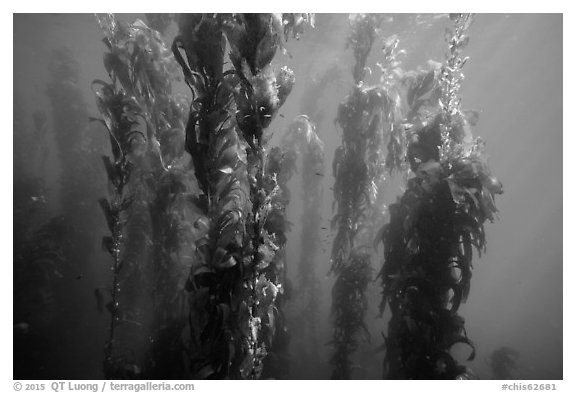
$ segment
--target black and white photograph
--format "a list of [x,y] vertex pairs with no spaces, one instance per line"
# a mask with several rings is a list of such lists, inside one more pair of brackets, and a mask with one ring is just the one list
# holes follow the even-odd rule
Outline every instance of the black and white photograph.
[[[564,302],[563,243],[563,69],[563,13],[386,13],[386,3],[377,7],[382,12],[251,13],[199,13],[188,3],[183,13],[13,13],[12,162],[13,212],[12,321],[11,385],[32,380],[179,381],[185,391],[193,391],[195,380],[511,380],[504,390],[529,379],[543,382],[533,390],[561,390],[557,383],[568,377],[564,361]],[[286,2],[261,9],[297,9]],[[49,385],[37,390],[76,391],[73,384],[59,390]]]

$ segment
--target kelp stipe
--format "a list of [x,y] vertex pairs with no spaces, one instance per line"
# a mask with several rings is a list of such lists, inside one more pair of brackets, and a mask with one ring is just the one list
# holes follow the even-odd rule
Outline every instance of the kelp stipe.
[[370,335],[364,321],[368,306],[366,292],[368,285],[372,279],[373,271],[371,264],[371,255],[368,247],[356,247],[350,251],[346,263],[341,266],[332,291],[332,302],[331,315],[334,326],[333,343],[335,350],[329,362],[333,365],[332,379],[352,379],[352,363],[351,356],[358,346],[358,338],[362,333],[369,341]]
[[493,200],[494,194],[502,193],[502,186],[490,173],[484,159],[483,144],[479,139],[472,140],[469,120],[461,110],[458,91],[462,77],[461,69],[466,60],[459,56],[468,39],[464,32],[472,20],[470,14],[451,15],[456,27],[449,36],[450,52],[440,74],[441,96],[432,120],[421,122],[419,128],[410,132],[405,157],[415,175],[408,181],[406,191],[399,201],[389,206],[390,221],[382,230],[385,263],[380,274],[383,282],[383,305],[389,304],[392,315],[389,325],[384,366],[384,377],[391,379],[474,379],[471,370],[457,363],[449,351],[456,342],[471,345],[470,361],[475,357],[474,345],[466,335],[463,318],[457,314],[460,304],[466,300],[470,287],[473,246],[481,253],[485,247],[484,221],[493,219],[496,210]]
[[275,240],[274,244],[278,247],[270,264],[264,271],[265,277],[272,282],[278,290],[272,311],[268,316],[268,320],[274,322],[264,325],[264,329],[274,328],[273,334],[267,334],[270,339],[266,344],[267,354],[263,361],[263,367],[262,378],[286,379],[290,375],[289,346],[292,332],[288,330],[287,319],[284,312],[284,305],[292,296],[291,285],[287,280],[286,251],[287,233],[291,225],[286,216],[287,210],[291,197],[288,182],[296,171],[296,161],[298,154],[293,145],[286,145],[283,139],[279,147],[274,147],[270,149],[266,157],[266,176],[269,186],[275,187],[270,203],[271,207],[265,223],[265,229]]
[[297,117],[291,125],[303,128],[307,132],[300,131],[301,137],[306,139],[306,143],[300,147],[300,153],[302,157],[301,174],[302,187],[301,196],[303,203],[301,218],[302,225],[300,254],[298,268],[297,295],[293,302],[301,305],[303,312],[299,314],[300,318],[294,321],[295,333],[300,339],[302,343],[300,356],[320,361],[321,354],[306,343],[318,341],[317,328],[319,323],[318,319],[322,297],[321,282],[316,274],[317,268],[317,255],[322,244],[321,231],[329,229],[322,226],[322,217],[321,213],[324,190],[322,186],[322,180],[326,174],[324,145],[321,140],[319,134],[325,119],[324,108],[321,104],[326,93],[335,83],[339,85],[342,69],[336,65],[332,65],[305,82],[306,87],[300,99],[300,113],[305,114]]
[[[286,208],[290,200],[291,193],[287,184],[297,170],[297,162],[300,158],[303,183],[303,194],[305,209],[303,217],[302,242],[298,267],[298,277],[295,284],[288,284],[284,278],[281,282],[284,291],[277,303],[277,309],[282,318],[280,324],[276,323],[278,329],[287,329],[283,314],[282,305],[284,299],[289,298],[292,304],[300,304],[303,308],[302,313],[304,317],[294,324],[296,334],[305,340],[314,338],[314,322],[315,318],[318,289],[314,274],[314,257],[319,241],[319,231],[321,218],[319,209],[310,211],[310,206],[319,207],[321,203],[321,183],[317,181],[317,175],[323,175],[324,151],[324,145],[315,132],[315,126],[306,115],[299,115],[289,125],[280,142],[280,147],[273,148],[269,153],[267,171],[275,173],[279,189],[272,201],[272,209],[269,215],[266,226],[270,233],[275,234],[280,248],[276,255],[276,266],[280,260],[284,265],[285,257],[286,230],[289,224],[286,218]],[[271,354],[276,362],[284,364],[284,368],[288,367],[287,350],[288,341],[284,340],[271,348]],[[297,287],[287,295],[287,288]],[[284,378],[287,374],[287,370],[278,375]],[[273,363],[267,358],[268,364]],[[281,371],[279,366],[274,367]],[[309,200],[316,197],[320,199]],[[305,216],[307,212],[311,217]]]
[[357,349],[359,336],[363,332],[369,337],[363,320],[366,310],[365,291],[371,276],[370,257],[371,229],[374,209],[381,210],[375,203],[378,197],[378,187],[382,183],[385,170],[385,139],[396,121],[398,95],[386,85],[364,86],[363,80],[366,70],[366,60],[376,36],[376,30],[382,19],[380,15],[351,15],[351,31],[349,42],[353,49],[356,62],[352,73],[356,84],[351,92],[339,106],[336,123],[343,130],[342,145],[336,149],[332,169],[335,178],[334,191],[334,203],[338,210],[332,221],[332,230],[337,229],[331,256],[331,271],[337,276],[332,295],[332,313],[334,324],[333,345],[336,349],[331,361],[334,367],[332,379],[347,379],[351,377],[351,354]]
[[264,271],[264,275],[275,287],[270,287],[275,294],[274,304],[271,309],[272,313],[267,316],[269,321],[274,321],[264,325],[263,329],[273,329],[268,336],[266,344],[267,354],[263,360],[262,379],[285,379],[290,373],[288,349],[292,333],[288,331],[287,320],[283,309],[285,304],[290,298],[292,294],[288,291],[289,285],[286,275],[286,249],[287,233],[291,224],[286,217],[286,210],[290,200],[290,193],[287,184],[295,171],[295,156],[284,151],[281,147],[274,147],[269,150],[266,159],[266,177],[277,181],[270,183],[271,187],[277,185],[271,200],[271,207],[266,220],[265,229],[275,240],[275,245],[279,248],[275,250],[268,250],[274,252],[272,262]]
[[[192,373],[197,378],[218,378],[251,379],[260,377],[267,346],[274,334],[273,308],[279,290],[277,278],[269,278],[264,271],[272,264],[277,249],[276,240],[264,227],[271,208],[271,202],[278,187],[273,176],[267,176],[264,164],[264,129],[268,127],[274,115],[289,93],[294,82],[293,73],[285,67],[273,73],[270,64],[278,48],[282,46],[282,35],[301,27],[302,18],[294,18],[283,25],[281,14],[248,14],[220,15],[182,15],[179,22],[180,33],[173,43],[174,54],[183,70],[186,82],[193,92],[193,98],[186,133],[186,148],[195,164],[195,173],[202,192],[197,201],[198,208],[203,212],[202,222],[206,235],[196,242],[198,262],[192,268],[188,288],[192,291],[191,326],[193,347],[191,351]],[[230,45],[233,69],[223,70],[226,39]]]
[[[186,375],[181,361],[184,349],[179,337],[185,323],[185,307],[182,298],[185,294],[178,282],[178,273],[181,268],[178,255],[186,237],[182,232],[190,233],[182,223],[179,201],[190,188],[190,178],[186,174],[182,157],[184,150],[184,105],[172,94],[171,83],[178,68],[170,50],[166,47],[159,33],[138,20],[130,24],[118,20],[112,15],[98,15],[98,21],[105,35],[104,41],[110,51],[104,55],[104,64],[112,79],[112,83],[95,80],[97,103],[111,137],[114,160],[104,159],[116,199],[127,199],[121,195],[128,188],[130,205],[125,206],[115,215],[125,215],[120,233],[123,238],[122,258],[115,273],[115,290],[123,282],[123,309],[119,321],[138,327],[138,335],[148,334],[150,345],[139,368],[140,359],[126,360],[120,355],[110,372],[117,377],[136,377],[141,374],[151,377],[181,376]],[[123,180],[114,180],[114,167],[118,167]],[[118,314],[118,298],[112,301],[112,312]],[[141,304],[150,299],[152,308],[144,310]],[[151,269],[145,264],[149,257],[152,261]],[[165,337],[168,330],[173,338]]]
[[268,231],[267,224],[268,218],[273,209],[272,202],[279,188],[274,174],[268,174],[265,165],[265,148],[268,136],[264,135],[265,130],[290,93],[295,82],[294,72],[284,66],[274,73],[270,64],[278,48],[283,49],[282,32],[287,40],[290,33],[298,37],[309,15],[305,17],[288,14],[245,14],[235,16],[225,22],[225,32],[231,47],[230,57],[240,81],[234,95],[236,106],[236,121],[247,145],[247,166],[252,211],[248,221],[247,231],[250,242],[247,248],[251,254],[247,271],[248,275],[246,282],[251,293],[246,292],[246,303],[249,309],[248,324],[253,329],[247,340],[253,359],[248,359],[247,367],[251,368],[249,378],[260,378],[264,366],[263,362],[274,342],[276,330],[284,334],[286,326],[278,307],[283,295],[285,267],[281,264],[283,260],[275,258],[275,254],[280,250],[276,234]]
[[[110,51],[104,55],[104,63],[111,78],[111,83],[100,80],[93,81],[92,87],[102,119],[92,119],[102,123],[108,131],[112,156],[102,156],[109,184],[109,198],[99,198],[99,203],[104,213],[111,235],[102,238],[102,248],[112,256],[113,283],[110,292],[111,301],[106,306],[111,315],[110,334],[105,346],[104,374],[108,378],[130,379],[139,377],[141,370],[136,359],[128,359],[122,351],[116,354],[116,331],[119,324],[129,314],[120,312],[119,304],[121,274],[127,265],[134,263],[134,249],[138,243],[132,233],[136,230],[141,233],[141,229],[133,227],[135,214],[131,212],[135,199],[141,197],[138,193],[127,189],[134,174],[136,158],[142,154],[142,148],[146,140],[145,133],[140,130],[145,119],[144,111],[134,95],[134,87],[137,82],[132,59],[119,57],[119,51],[115,47],[120,38],[128,38],[129,34],[125,25],[118,22],[113,15],[98,16],[98,21],[105,34],[104,42]],[[100,289],[99,298],[104,299],[105,295]],[[132,244],[126,244],[127,238]]]
[[124,193],[133,166],[127,158],[127,154],[131,149],[131,144],[128,135],[135,121],[133,115],[138,115],[140,111],[133,101],[114,85],[103,82],[95,82],[101,86],[101,90],[95,90],[96,97],[99,109],[105,120],[103,120],[109,133],[112,157],[102,156],[109,184],[111,185],[109,199],[101,198],[99,202],[104,214],[111,235],[102,238],[102,248],[112,256],[113,260],[112,268],[113,278],[111,293],[111,302],[107,304],[111,317],[109,338],[105,346],[105,352],[104,373],[107,378],[118,378],[119,370],[124,366],[114,353],[114,343],[116,326],[119,320],[118,314],[119,276],[121,268],[121,253],[123,245],[124,229],[125,225],[121,217],[131,205],[133,199]]
[[304,337],[309,337],[310,342],[316,342],[317,338],[316,331],[317,319],[321,293],[319,280],[316,276],[316,259],[321,241],[320,232],[322,221],[321,211],[323,192],[322,183],[318,178],[325,175],[325,160],[324,145],[316,132],[316,127],[314,123],[304,116],[299,116],[297,124],[301,139],[300,146],[302,161],[302,189],[303,209],[302,216],[301,249],[298,267],[299,289],[300,296],[304,297],[303,310],[306,317],[303,323]]
[[[239,334],[231,322],[231,292],[235,290],[241,278],[241,260],[245,239],[245,219],[250,208],[245,153],[241,148],[241,142],[228,112],[233,104],[233,86],[236,82],[232,73],[223,73],[225,42],[221,18],[212,15],[188,14],[179,16],[179,35],[175,38],[172,47],[176,59],[183,70],[186,82],[192,91],[192,100],[186,131],[186,151],[191,155],[196,176],[201,192],[195,203],[203,216],[194,225],[203,230],[203,235],[196,243],[196,259],[192,267],[186,288],[191,292],[190,309],[190,328],[191,332],[190,365],[193,378],[238,378],[238,360],[234,365],[234,376],[230,370],[232,357],[240,343],[232,337]],[[185,58],[179,51],[184,50]]]
[[[98,172],[94,168],[100,160],[93,147],[94,138],[89,127],[87,107],[79,84],[80,76],[80,65],[68,48],[63,47],[53,50],[49,67],[51,79],[47,85],[46,91],[51,107],[51,115],[56,144],[58,149],[57,155],[61,164],[61,181],[62,185],[61,200],[62,210],[67,219],[72,220],[78,217],[84,217],[84,222],[73,223],[76,226],[81,226],[80,230],[86,233],[85,238],[92,232],[95,217],[89,206],[93,206],[93,196],[98,190]],[[83,254],[90,240],[84,239],[83,244],[79,244],[80,249],[74,259],[78,259],[78,263],[82,263],[86,259]]]

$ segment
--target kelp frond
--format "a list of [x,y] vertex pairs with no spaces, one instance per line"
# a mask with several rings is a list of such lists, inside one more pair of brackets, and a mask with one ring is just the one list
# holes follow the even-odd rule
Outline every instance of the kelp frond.
[[[145,266],[146,254],[151,251],[156,284],[163,282],[179,268],[174,256],[183,244],[181,237],[174,237],[171,231],[174,225],[179,226],[179,221],[170,219],[177,194],[186,192],[186,188],[178,188],[175,182],[182,168],[185,103],[172,93],[172,81],[177,78],[177,63],[159,33],[138,20],[130,24],[117,19],[113,14],[97,15],[108,51],[104,56],[104,65],[110,76],[111,82],[95,80],[92,85],[99,111],[110,136],[112,157],[103,157],[110,185],[110,198],[101,198],[100,203],[107,217],[111,234],[103,239],[103,247],[114,256],[114,282],[112,292],[112,318],[110,339],[106,346],[106,373],[112,377],[123,375],[125,366],[136,367],[141,374],[143,368],[127,362],[124,355],[114,353],[114,331],[117,324],[129,322],[135,326],[142,325],[145,318],[138,305],[139,294],[147,291]],[[167,325],[177,330],[185,325],[178,321],[182,316],[173,305],[172,299],[180,293],[176,285],[171,292],[166,288],[160,291],[158,285],[152,285],[151,295],[156,301],[151,311],[151,340],[160,340]],[[148,375],[158,375],[160,360],[183,349],[166,345],[163,351],[152,348],[144,372]],[[168,200],[162,185],[170,178],[170,189],[175,192]],[[119,309],[119,285],[123,283],[123,310]]]
[[[359,322],[363,320],[366,308],[360,307],[354,311],[339,302],[344,298],[362,299],[367,285],[360,284],[369,279],[370,254],[363,251],[363,280],[357,280],[355,273],[359,250],[365,250],[373,237],[372,230],[379,223],[383,210],[377,203],[384,178],[386,166],[385,142],[400,120],[400,96],[389,79],[384,77],[381,85],[365,86],[363,82],[368,55],[377,35],[377,29],[382,20],[379,15],[351,15],[351,31],[348,43],[353,47],[356,62],[353,72],[355,84],[352,91],[339,106],[335,123],[343,130],[342,143],[336,150],[332,167],[334,178],[334,200],[337,210],[332,222],[332,229],[337,231],[331,252],[331,270],[337,277],[333,295],[333,315],[339,316],[334,319],[335,354],[331,361],[334,366],[333,378],[351,378],[351,355],[355,349],[356,337],[360,333]],[[397,44],[392,38],[388,43],[385,61],[387,65],[381,67],[385,74],[396,67],[394,51]]]
[[[280,188],[277,183],[277,174],[267,171],[264,132],[290,92],[295,80],[293,72],[284,67],[274,73],[270,64],[278,48],[282,46],[282,14],[235,14],[231,15],[195,14],[182,16],[179,21],[180,33],[173,43],[173,52],[194,95],[186,131],[186,149],[192,157],[198,182],[203,193],[198,199],[198,206],[203,212],[202,225],[206,234],[196,242],[198,262],[193,266],[188,287],[193,292],[191,327],[194,345],[191,358],[193,374],[199,378],[233,378],[252,379],[261,377],[263,363],[273,340],[276,328],[274,315],[279,315],[276,304],[282,291],[282,267],[276,258],[282,236],[269,231],[268,219],[275,217],[274,206]],[[224,70],[225,43],[229,44],[233,69]],[[180,51],[185,51],[186,61]]]
[[[470,123],[476,122],[473,115],[460,109],[460,101],[456,94],[463,76],[460,69],[464,62],[456,60],[464,43],[463,32],[470,23],[470,16],[457,16],[455,20],[456,32],[449,38],[450,54],[440,76],[435,69],[410,76],[407,85],[408,116],[418,120],[419,126],[411,130],[407,139],[406,160],[414,174],[407,184],[405,193],[397,202],[389,206],[390,220],[380,232],[384,247],[384,265],[379,275],[383,284],[382,312],[387,303],[392,313],[387,340],[384,377],[395,379],[470,379],[470,371],[456,362],[449,351],[455,343],[464,343],[472,348],[468,361],[475,357],[474,343],[466,336],[463,319],[457,313],[460,306],[467,299],[471,285],[473,248],[482,253],[486,245],[484,222],[493,219],[495,211],[494,195],[502,192],[502,184],[491,175],[484,158],[484,146],[481,141],[472,139]],[[423,120],[420,114],[424,108],[436,113],[431,119]],[[430,92],[434,94],[420,99]]]
[[366,70],[366,64],[368,57],[378,33],[378,29],[383,20],[383,16],[376,14],[350,14],[349,18],[351,27],[350,33],[348,37],[347,46],[352,46],[354,55],[356,61],[353,72],[353,76],[356,84],[360,83],[364,78]]

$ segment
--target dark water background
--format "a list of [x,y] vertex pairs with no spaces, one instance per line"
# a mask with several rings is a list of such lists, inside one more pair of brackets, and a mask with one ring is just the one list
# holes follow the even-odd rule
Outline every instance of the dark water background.
[[[473,133],[486,141],[491,170],[504,184],[505,192],[495,200],[501,216],[496,222],[486,224],[487,252],[481,259],[475,258],[471,292],[467,303],[460,308],[469,337],[477,344],[477,358],[468,364],[483,379],[493,378],[487,359],[493,350],[505,345],[515,348],[521,354],[515,376],[519,379],[562,379],[562,306],[562,16],[534,14],[478,14],[469,32],[471,40],[464,54],[471,57],[464,70],[466,77],[462,87],[463,108],[480,110],[480,121]],[[93,79],[108,79],[101,60],[105,49],[95,17],[91,14],[41,15],[14,15],[14,96],[21,104],[28,129],[32,128],[32,113],[41,109],[50,117],[50,103],[45,90],[50,77],[48,67],[52,50],[64,46],[69,48],[80,65],[80,85],[90,115],[99,117],[89,85]],[[297,82],[291,95],[270,127],[275,133],[274,144],[292,119],[301,112],[300,103],[308,81],[330,66],[336,65],[343,71],[340,78],[331,83],[320,104],[325,116],[317,131],[325,144],[327,169],[342,136],[333,124],[338,104],[352,88],[352,53],[344,47],[349,28],[347,14],[318,14],[316,30],[308,29],[300,41],[290,40],[286,46],[292,57],[277,55],[274,64],[286,64],[295,71]],[[77,300],[73,309],[59,311],[59,317],[66,319],[68,328],[62,342],[57,343],[61,350],[54,361],[59,378],[102,378],[103,343],[106,339],[109,316],[95,311],[93,289],[110,282],[109,257],[99,250],[99,238],[107,232],[96,203],[96,197],[107,195],[104,170],[98,166],[101,176],[95,186],[101,190],[94,196],[95,224],[93,230],[94,247],[88,250],[77,274],[82,277],[70,282],[69,296]],[[381,38],[397,33],[401,48],[407,51],[402,65],[404,69],[414,69],[431,59],[442,63],[446,49],[443,29],[451,24],[446,15],[391,15],[382,27]],[[331,332],[328,317],[333,279],[327,276],[332,235],[325,230],[326,245],[316,261],[322,281],[322,310],[319,343],[302,343],[293,337],[294,344],[314,347],[314,356],[293,359],[292,377],[325,379],[330,376],[328,343]],[[376,281],[369,289],[371,302],[367,320],[373,340],[359,347],[354,378],[381,378],[383,354],[370,352],[381,343],[379,332],[386,329],[388,315],[378,319],[379,285]],[[50,152],[47,163],[37,171],[48,183],[47,202],[51,212],[56,213],[64,208],[59,204],[61,166],[53,135],[59,131],[49,126],[45,144]],[[289,209],[289,220],[295,224],[289,236],[287,249],[289,272],[294,276],[299,253],[301,204],[299,175],[290,182],[293,196]],[[322,177],[324,186],[323,218],[328,225],[331,215],[333,177]],[[105,131],[95,126],[90,148],[107,152]],[[393,179],[386,191],[388,203],[401,194],[402,179]],[[380,43],[375,43],[368,64],[373,65],[380,55]],[[143,16],[123,14],[120,18],[130,21]],[[175,90],[188,95],[187,87],[182,82]],[[300,311],[289,305],[289,315],[296,315]],[[383,261],[374,259],[373,265],[377,270]],[[167,36],[173,37],[177,29],[173,25]],[[14,167],[14,177],[18,178],[20,168]]]

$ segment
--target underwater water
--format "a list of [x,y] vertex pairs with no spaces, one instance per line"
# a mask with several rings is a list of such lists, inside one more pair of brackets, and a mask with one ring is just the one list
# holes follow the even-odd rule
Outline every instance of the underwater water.
[[[14,14],[14,379],[105,379],[105,345],[110,336],[110,293],[113,261],[101,239],[112,234],[98,200],[112,194],[101,155],[112,156],[107,127],[89,118],[103,118],[91,86],[94,80],[111,80],[102,59],[108,48],[102,43],[104,34],[93,14]],[[481,116],[472,133],[485,141],[490,171],[503,183],[504,193],[495,197],[499,218],[485,223],[486,250],[480,257],[474,252],[470,294],[457,310],[465,322],[466,333],[476,346],[476,357],[468,362],[469,347],[460,343],[451,348],[452,356],[482,379],[562,379],[563,324],[562,301],[562,14],[476,14],[467,32],[470,38],[462,53],[468,57],[461,88],[462,108],[477,110]],[[285,323],[291,335],[279,379],[330,379],[333,371],[330,359],[333,353],[331,307],[335,274],[331,271],[331,253],[337,230],[330,227],[334,212],[332,161],[342,141],[342,128],[335,126],[339,105],[355,87],[352,72],[356,60],[346,42],[350,29],[349,14],[316,14],[314,28],[306,26],[300,38],[285,41],[286,55],[277,50],[271,64],[276,71],[287,65],[295,74],[296,84],[264,132],[270,136],[269,147],[280,146],[286,130],[298,115],[308,114],[316,124],[315,132],[323,143],[324,171],[302,168],[300,157],[296,161],[297,172],[285,183],[291,193],[285,219],[292,224],[286,233],[285,290],[292,292],[281,299]],[[123,355],[123,376],[169,379],[193,378],[188,370],[195,367],[178,345],[189,345],[195,324],[188,326],[188,310],[200,300],[183,295],[190,270],[197,262],[194,242],[202,231],[201,213],[190,202],[200,191],[188,152],[173,162],[187,171],[170,211],[190,239],[178,238],[180,249],[156,250],[157,239],[152,231],[128,237],[137,262],[127,265],[117,298],[120,309],[129,302],[132,312],[123,314],[124,324],[116,327],[115,350]],[[378,84],[380,76],[376,63],[383,61],[382,48],[386,38],[395,34],[404,53],[400,58],[402,70],[415,70],[431,61],[443,64],[447,50],[445,28],[453,25],[448,15],[392,14],[383,16],[366,63],[365,85]],[[382,244],[371,257],[373,273],[364,294],[367,301],[364,322],[370,335],[362,335],[352,357],[351,379],[382,379],[384,354],[382,332],[388,336],[389,307],[379,316],[382,288],[376,276],[384,261]],[[299,297],[299,267],[307,226],[304,196],[313,183],[319,186],[321,201],[313,207],[318,228],[316,254],[309,264],[314,266],[315,303],[313,312]],[[153,209],[146,189],[130,185],[137,198],[125,220],[127,226],[152,226],[169,213]],[[175,330],[156,335],[158,299],[166,299],[185,316]],[[402,174],[387,175],[379,200],[383,212],[404,193],[407,184]],[[173,81],[170,94],[183,96],[189,105],[192,94],[182,77]],[[160,281],[155,280],[168,267],[154,265],[157,251],[179,265]],[[173,20],[162,36],[169,50],[179,30]],[[117,19],[129,23],[147,17],[143,14],[118,14]],[[315,92],[309,88],[327,74],[324,85]],[[171,348],[171,357],[161,355],[158,348]],[[499,354],[508,365],[494,366]],[[302,173],[307,170],[314,175],[310,181]],[[387,212],[378,227],[391,219]],[[184,104],[183,125],[189,120]],[[144,185],[158,182],[153,176]],[[171,234],[158,235],[164,242]],[[309,95],[319,95],[313,103]]]

